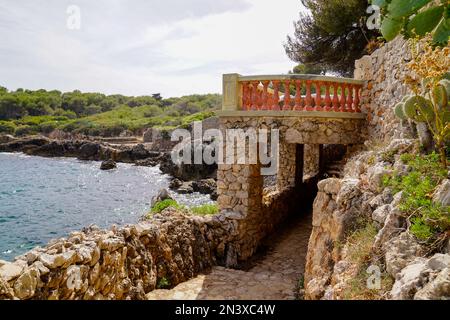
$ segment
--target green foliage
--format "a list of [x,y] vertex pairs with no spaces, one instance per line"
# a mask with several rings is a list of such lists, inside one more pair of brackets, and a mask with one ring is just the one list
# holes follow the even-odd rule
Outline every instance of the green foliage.
[[299,289],[300,290],[305,288],[305,282],[304,284],[305,278],[304,280],[304,275],[301,275],[298,280],[297,283],[297,289]]
[[154,127],[164,129],[173,129],[180,126],[187,126],[190,122],[207,118],[213,115],[213,111],[221,108],[221,96],[216,94],[200,95],[192,95],[179,98],[164,99],[158,94],[150,96],[130,97],[119,95],[106,96],[99,93],[83,93],[79,91],[64,93],[57,91],[38,90],[34,91],[20,89],[10,92],[5,89],[0,92],[0,120],[2,124],[1,131],[8,133],[14,132],[17,126],[30,126],[18,129],[20,134],[35,133],[50,133],[52,129],[60,129],[68,132],[96,136],[111,136],[118,135],[124,131],[139,132],[143,129]]
[[395,159],[395,156],[396,152],[394,151],[386,151],[381,154],[381,157],[382,161],[390,163],[394,163]]
[[0,121],[0,133],[7,134],[12,134],[14,133],[16,129],[16,125],[14,123],[6,121]]
[[342,294],[342,298],[345,300],[383,300],[386,298],[386,294],[391,290],[394,282],[391,276],[386,272],[382,272],[380,281],[381,287],[380,289],[369,289],[367,285],[367,281],[370,275],[367,271],[369,267],[369,264],[365,264],[359,267],[359,272],[352,278],[349,281],[343,289]]
[[161,277],[163,278],[160,278],[157,284],[157,289],[166,289],[170,288],[171,285],[169,280],[165,277]]
[[217,204],[207,204],[200,206],[191,208],[192,213],[196,214],[197,215],[214,215],[218,213],[219,211]]
[[409,166],[411,170],[408,174],[404,175],[393,174],[385,176],[383,180],[384,185],[392,188],[395,193],[403,190],[403,196],[400,205],[401,210],[411,216],[411,231],[418,239],[426,241],[443,235],[450,230],[450,208],[441,206],[432,201],[432,194],[441,181],[447,177],[447,170],[442,168],[438,154],[434,153],[425,156],[419,155],[405,154],[401,156],[401,160]]
[[374,239],[378,232],[376,227],[371,223],[366,223],[363,228],[357,230],[347,238],[348,249],[347,254],[351,262],[361,265],[369,260],[373,245]]
[[439,22],[442,17],[444,10],[443,5],[438,7],[433,7],[429,9],[419,13],[415,16],[408,22],[406,27],[408,36],[413,37],[416,35],[423,36],[433,31],[437,26]]
[[343,288],[342,297],[347,300],[361,299],[366,300],[372,300],[383,299],[384,293],[390,290],[392,286],[392,280],[387,273],[381,273],[381,290],[371,289],[367,288],[367,282],[369,275],[367,272],[369,265],[373,265],[373,261],[378,259],[373,249],[373,245],[378,231],[376,227],[373,223],[363,219],[360,223],[361,227],[355,230],[346,240],[346,247],[347,249],[346,258],[358,271],[355,277],[354,277],[347,282]]
[[324,75],[326,72],[326,70],[319,65],[307,64],[299,64],[291,71],[288,73],[293,74],[311,74]]
[[25,125],[21,125],[17,127],[14,133],[17,136],[22,136],[35,134],[37,133],[39,128],[36,126]]
[[[409,118],[416,122],[420,122],[425,123],[434,140],[434,147],[439,153],[442,167],[447,168],[446,144],[450,141],[450,82],[446,79],[448,72],[450,60],[449,55],[450,47],[431,47],[429,38],[425,38],[421,40],[413,39],[410,40],[412,59],[408,67],[416,76],[409,75],[405,78],[405,82],[410,88],[414,92],[414,96],[407,96],[396,106],[395,111],[396,116],[401,119]],[[430,143],[425,149],[429,150],[433,147]],[[418,47],[422,47],[423,51],[419,52]]]
[[392,41],[399,34],[402,29],[404,23],[403,20],[391,18],[392,17],[386,17],[383,21],[381,27],[381,32],[384,38],[388,41]]
[[154,213],[160,213],[169,207],[177,209],[179,209],[182,207],[174,200],[171,199],[168,199],[158,202],[152,207],[151,212]]
[[288,36],[285,48],[287,55],[294,61],[303,64],[317,66],[322,70],[330,71],[351,77],[354,69],[354,61],[367,53],[366,48],[371,41],[376,39],[379,35],[378,30],[368,30],[366,22],[368,16],[366,12],[369,5],[367,0],[302,0],[302,4],[306,7],[309,13],[300,12],[300,19],[295,24],[294,36]]
[[395,107],[394,112],[397,117],[402,120],[406,120],[408,118],[405,114],[404,111],[404,107],[405,103],[403,102],[399,102]]
[[421,8],[430,2],[432,0],[391,0],[388,6],[388,10],[391,17],[394,18],[400,18],[408,16],[416,12]]
[[449,104],[450,90],[450,81],[445,79],[446,80],[442,80],[432,89],[431,93],[434,104],[441,110],[445,109],[448,105]]
[[381,7],[382,11],[382,27],[381,31],[384,38],[388,41],[392,40],[401,33],[407,38],[419,36],[423,37],[428,33],[433,34],[433,44],[446,45],[450,36],[450,3],[446,0],[432,2],[432,0],[372,0],[372,3]]
[[421,96],[412,96],[404,102],[403,107],[403,112],[405,116],[417,122],[423,122],[432,121],[435,116],[432,102],[428,99]]

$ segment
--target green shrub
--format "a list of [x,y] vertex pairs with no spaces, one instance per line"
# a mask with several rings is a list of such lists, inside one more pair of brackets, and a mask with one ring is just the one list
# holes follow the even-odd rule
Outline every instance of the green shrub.
[[197,215],[214,215],[218,213],[219,211],[217,204],[206,204],[204,205],[191,208],[192,213],[196,214]]
[[69,119],[76,119],[77,117],[76,113],[70,110],[66,110],[59,108],[57,108],[54,113],[53,115],[56,116],[60,116],[65,117]]
[[48,121],[50,122],[45,122],[39,125],[40,131],[41,132],[47,134],[51,133],[53,131],[58,127],[58,123],[54,121]]
[[368,261],[370,258],[375,237],[377,234],[377,228],[371,223],[366,223],[363,228],[357,230],[347,238],[347,243],[349,244],[348,249],[347,255],[352,262],[360,265]]
[[374,224],[365,220],[357,222],[362,226],[354,231],[347,239],[346,245],[347,249],[346,258],[358,271],[355,277],[346,282],[342,292],[342,297],[347,300],[376,300],[383,299],[385,293],[389,291],[392,287],[393,282],[391,277],[386,272],[382,272],[381,277],[381,289],[369,289],[367,285],[367,281],[370,274],[366,273],[369,266],[374,264],[374,261],[381,259],[373,249],[373,245],[378,231]]
[[26,125],[22,125],[17,127],[14,133],[17,136],[22,136],[36,134],[38,131],[39,133],[39,127],[35,126]]
[[342,291],[341,295],[344,300],[383,300],[386,298],[386,294],[391,290],[394,282],[393,278],[386,272],[381,272],[381,289],[369,289],[367,285],[367,281],[370,274],[366,273],[369,267],[369,264],[365,264],[360,267],[358,274],[352,278],[347,282]]
[[165,277],[161,277],[163,278],[160,278],[157,284],[157,289],[166,289],[170,288],[171,285],[169,280]]
[[152,207],[151,212],[152,213],[160,213],[164,210],[170,207],[177,209],[178,209],[182,208],[180,206],[175,200],[171,199],[168,199],[158,202]]
[[0,133],[7,134],[12,134],[15,132],[16,128],[15,124],[13,122],[7,121],[0,121]]
[[410,230],[419,240],[428,241],[442,237],[447,237],[446,233],[450,230],[450,208],[437,204],[432,201],[432,196],[436,188],[442,180],[447,177],[447,170],[443,169],[440,163],[440,158],[438,154],[434,153],[428,155],[419,155],[405,154],[401,156],[401,160],[408,165],[412,170],[405,175],[400,175],[396,173],[384,177],[383,182],[385,186],[392,187],[394,192],[403,191],[403,197],[400,203],[400,209],[410,216],[411,226]]

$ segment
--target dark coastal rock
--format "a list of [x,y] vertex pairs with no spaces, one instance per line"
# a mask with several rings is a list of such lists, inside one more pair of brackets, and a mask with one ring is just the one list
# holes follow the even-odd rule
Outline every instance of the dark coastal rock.
[[152,151],[148,150],[143,144],[139,144],[131,147],[129,146],[120,147],[122,148],[115,150],[114,157],[116,161],[128,163],[136,163],[137,165],[148,166],[153,166],[157,164],[162,154],[160,152]]
[[217,182],[213,179],[203,179],[205,180],[193,181],[192,186],[194,190],[194,192],[198,192],[204,194],[211,194],[216,191],[217,187]]
[[213,179],[207,179],[196,181],[184,182],[178,179],[173,179],[169,186],[170,189],[175,191],[180,194],[190,194],[196,192],[203,194],[209,194],[212,200],[217,200],[218,197],[217,192],[217,182]]
[[173,200],[173,199],[170,195],[168,190],[164,189],[161,189],[156,196],[154,196],[151,200],[151,207],[152,207],[157,203],[168,199]]
[[48,144],[43,145],[39,147],[32,148],[27,150],[24,150],[24,152],[30,155],[34,155],[46,157],[60,157],[65,156],[66,152],[66,150],[64,146],[61,142],[53,141]]
[[100,145],[98,143],[94,143],[88,142],[89,143],[85,143],[80,147],[79,152],[78,159],[83,160],[97,160],[100,149]]
[[16,138],[11,135],[0,135],[0,144],[8,143],[16,140]]
[[158,160],[157,160],[150,158],[146,158],[148,159],[140,160],[136,160],[135,163],[136,166],[150,167],[154,167],[154,166],[158,165]]
[[160,170],[163,172],[183,181],[187,181],[207,179],[215,177],[217,172],[217,164],[210,165],[204,164],[195,165],[197,164],[177,164],[173,163],[170,153],[166,153],[161,159]]
[[182,186],[183,182],[180,180],[175,178],[175,179],[172,180],[169,185],[169,188],[173,190],[177,190],[178,189]]
[[183,182],[181,186],[177,189],[177,193],[182,194],[191,194],[195,192],[193,186],[193,182]]
[[103,170],[111,170],[117,168],[117,165],[115,161],[111,160],[106,160],[102,162],[100,169]]
[[50,140],[44,137],[31,137],[27,138],[21,139],[11,141],[11,142],[0,144],[0,152],[22,152],[23,150],[28,148],[39,147],[47,144],[50,143]]
[[211,200],[216,201],[218,200],[218,194],[217,189],[213,191],[210,195]]
[[141,160],[145,159],[149,157],[149,152],[142,143],[137,145],[135,145],[131,150],[131,155],[133,160]]

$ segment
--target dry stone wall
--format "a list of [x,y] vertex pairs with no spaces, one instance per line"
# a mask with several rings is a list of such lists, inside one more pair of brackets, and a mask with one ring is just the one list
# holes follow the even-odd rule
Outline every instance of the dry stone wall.
[[157,288],[177,285],[216,265],[233,267],[246,260],[254,254],[261,241],[284,217],[292,197],[288,194],[280,195],[276,193],[261,197],[260,211],[237,212],[227,211],[214,216],[200,217],[170,209],[138,224],[107,230],[101,230],[96,227],[86,228],[79,232],[73,232],[66,238],[55,240],[42,248],[38,247],[18,258],[13,262],[0,261],[0,299],[23,299],[78,300],[109,299],[113,300],[130,299],[145,299],[145,295]]
[[233,243],[244,241],[239,239],[239,219],[230,215],[225,214],[212,217],[198,217],[185,214],[168,209],[164,212],[138,224],[108,231],[92,227],[71,234],[68,238],[56,240],[43,248],[37,248],[16,259],[13,263],[0,261],[0,299],[145,299],[145,294],[164,284],[172,286],[188,280],[204,270],[216,265],[227,265],[227,261],[235,261],[239,250]]
[[399,36],[397,39],[384,45],[369,56],[365,56],[355,62],[355,73],[354,78],[366,81],[361,95],[362,111],[367,114],[368,134],[368,138],[372,139],[375,138],[382,140],[396,138],[404,138],[404,131],[400,122],[394,113],[394,107],[409,91],[403,81],[407,73],[406,63],[410,61],[411,57],[410,50],[407,42]]

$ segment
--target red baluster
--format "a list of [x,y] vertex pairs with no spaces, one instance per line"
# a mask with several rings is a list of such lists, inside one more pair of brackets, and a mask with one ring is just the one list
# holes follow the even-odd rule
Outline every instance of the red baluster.
[[306,93],[305,104],[306,102],[305,110],[308,111],[313,111],[312,105],[312,101],[311,88],[312,81],[308,80],[306,82]]
[[260,83],[258,86],[258,103],[257,101],[258,110],[261,110],[263,98],[263,87]]
[[318,111],[322,111],[323,109],[321,105],[322,104],[321,87],[321,83],[319,80],[315,85],[316,89],[315,102],[315,110]]
[[341,112],[345,112],[346,110],[346,86],[343,82],[341,85],[341,97],[339,103],[340,101],[340,107],[339,111]]
[[338,112],[339,110],[339,104],[338,87],[339,89],[338,83],[333,83],[333,111]]
[[248,82],[244,82],[243,85],[243,109],[245,110],[249,110],[250,108],[250,103],[249,99],[250,91],[249,84]]
[[259,81],[254,81],[256,82],[252,82],[252,95],[251,110],[258,110],[258,101],[259,97],[258,90]]
[[354,106],[355,112],[361,113],[360,106],[360,94],[361,86],[357,85],[359,86],[355,86],[355,93]]
[[262,101],[262,105],[261,110],[269,110],[270,108],[268,104],[268,88],[270,81],[263,81],[263,86]]
[[242,84],[242,109],[245,110],[246,110],[246,89],[244,81]]
[[350,112],[355,112],[355,110],[353,108],[353,85],[349,84],[348,87],[347,105],[347,111]]
[[283,110],[291,110],[290,101],[291,101],[290,92],[290,80],[285,80],[284,85],[284,103]]
[[280,110],[279,101],[280,100],[279,93],[279,87],[280,81],[276,80],[272,81],[274,89],[273,100],[273,104],[271,109],[276,111]]
[[331,104],[330,87],[330,83],[326,82],[325,83],[325,111],[330,111],[331,109]]
[[298,111],[302,111],[303,109],[301,104],[302,102],[301,88],[302,90],[301,80],[296,80],[295,82],[296,88],[295,105],[294,110]]

